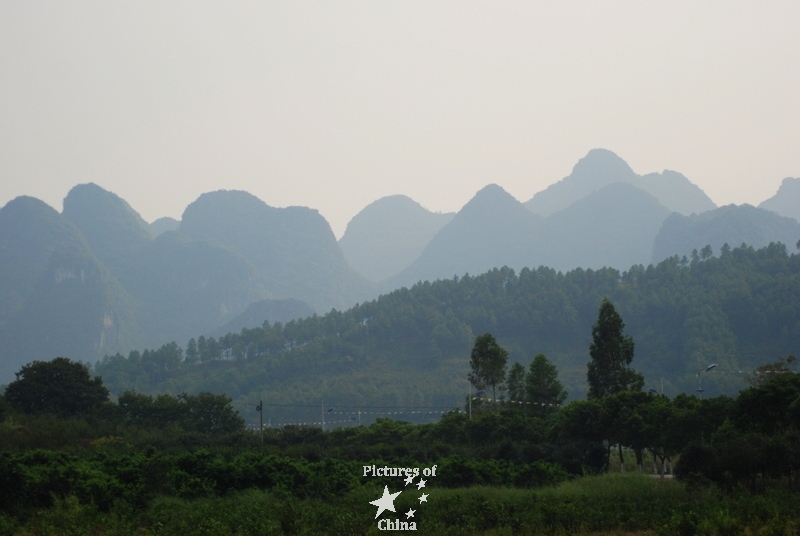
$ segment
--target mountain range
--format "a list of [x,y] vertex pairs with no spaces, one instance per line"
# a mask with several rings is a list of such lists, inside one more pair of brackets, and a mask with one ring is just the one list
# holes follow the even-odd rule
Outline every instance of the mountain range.
[[[64,210],[60,214],[41,201],[28,197],[15,198],[0,210],[0,342],[0,383],[8,382],[21,365],[32,360],[62,356],[94,361],[106,355],[193,337],[225,326],[254,327],[248,314],[267,314],[256,325],[268,318],[285,321],[334,308],[344,309],[375,294],[372,284],[348,266],[329,226],[317,211],[300,207],[274,209],[246,192],[209,192],[188,206],[176,230],[155,231],[126,201],[92,183],[74,187],[64,200]],[[272,306],[247,312],[249,307],[272,299]]]
[[[726,242],[732,247],[744,243],[760,248],[775,240],[792,247],[800,236],[800,227],[796,220],[786,218],[800,203],[800,186],[795,187],[794,179],[786,179],[776,196],[764,203],[773,210],[764,208],[731,211],[729,207],[717,208],[704,192],[681,174],[673,171],[638,175],[619,157],[606,149],[594,149],[578,162],[570,175],[522,203],[495,184],[482,188],[450,221],[438,220],[440,227],[417,257],[381,255],[385,273],[395,273],[378,283],[383,293],[421,281],[480,274],[494,267],[507,266],[515,268],[546,266],[565,271],[579,267],[592,268],[612,267],[623,271],[635,264],[646,265],[672,255],[687,256],[708,244],[718,251]],[[392,241],[382,239],[397,233],[380,211],[371,209],[384,201],[379,199],[352,219],[358,223],[358,233],[352,232],[350,225],[340,241],[348,261],[353,265],[370,256],[379,243],[386,250]],[[708,221],[712,227],[729,230],[725,232],[688,234],[674,221]],[[406,211],[402,218],[412,230],[418,225],[420,210]]]
[[622,270],[675,256],[687,256],[709,244],[716,251],[745,243],[756,248],[778,240],[793,248],[800,236],[800,179],[786,178],[777,193],[759,206],[718,207],[682,174],[668,170],[639,176],[613,152],[595,148],[576,164],[571,174],[522,203],[493,183],[480,190],[458,213],[435,214],[404,195],[377,199],[353,218],[338,243],[325,219],[315,210],[303,207],[275,208],[242,190],[206,192],[187,207],[180,221],[165,217],[148,224],[124,199],[94,184],[77,185],[67,194],[61,214],[38,199],[22,196],[0,208],[0,383],[7,383],[22,363],[61,355],[91,362],[105,355],[197,337],[234,331],[350,307],[383,293],[421,281],[477,275],[504,265],[516,270],[546,266],[560,270],[610,267]]

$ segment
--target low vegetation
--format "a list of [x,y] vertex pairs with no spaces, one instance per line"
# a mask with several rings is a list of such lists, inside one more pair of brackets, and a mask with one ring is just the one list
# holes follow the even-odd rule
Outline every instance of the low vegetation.
[[[436,477],[428,479],[429,502],[422,508],[411,494],[400,495],[395,504],[399,513],[417,507],[417,527],[424,534],[799,534],[800,448],[800,376],[791,371],[794,359],[784,359],[774,365],[785,373],[761,376],[737,398],[680,396],[672,400],[662,395],[612,387],[605,395],[541,411],[541,406],[474,399],[472,417],[460,411],[447,414],[437,423],[418,425],[383,419],[371,425],[330,430],[298,426],[249,432],[227,396],[208,393],[152,396],[128,391],[114,403],[85,365],[62,359],[28,364],[8,387],[0,407],[0,534],[378,534],[372,503],[385,487],[398,488],[396,477],[364,477],[364,465],[437,469]],[[67,414],[57,408],[89,385],[95,395]],[[41,382],[54,368],[73,381],[53,391]],[[619,368],[598,367],[623,384],[635,374],[622,359]],[[610,330],[598,329],[596,342],[610,336],[626,347],[621,324]],[[552,370],[543,356],[526,374]],[[549,392],[562,397],[557,378],[551,377]],[[41,405],[26,404],[31,392],[38,393]],[[675,464],[675,480],[659,473]],[[618,445],[619,461],[610,457],[614,445]],[[543,386],[523,377],[522,385]],[[493,359],[505,360],[503,352],[493,352]]]

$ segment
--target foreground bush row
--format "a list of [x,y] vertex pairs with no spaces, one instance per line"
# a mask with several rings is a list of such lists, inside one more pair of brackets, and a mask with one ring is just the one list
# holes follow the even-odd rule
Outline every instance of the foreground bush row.
[[[728,495],[712,489],[687,489],[682,484],[634,475],[605,475],[584,478],[552,488],[537,490],[480,487],[431,490],[429,503],[421,508],[412,497],[399,496],[395,504],[399,512],[416,507],[418,533],[436,535],[466,535],[605,534],[628,533],[678,536],[728,534],[800,534],[800,522],[796,495],[777,489],[754,497],[747,493]],[[368,485],[329,499],[301,498],[278,491],[244,491],[219,498],[187,499],[160,496],[142,511],[119,506],[106,513],[73,497],[58,501],[53,509],[41,511],[24,520],[0,516],[0,533],[36,535],[62,534],[215,535],[346,535],[379,534],[370,502],[380,495],[379,487]]]
[[[273,490],[302,499],[331,499],[366,485],[397,485],[397,478],[363,478],[363,465],[392,465],[382,460],[372,460],[366,463],[328,459],[315,462],[252,450],[234,454],[204,449],[174,453],[159,452],[151,448],[136,452],[112,441],[100,444],[93,454],[79,456],[60,451],[36,450],[20,454],[0,453],[0,510],[24,515],[25,510],[51,507],[55,501],[71,497],[83,505],[93,505],[101,511],[109,511],[118,505],[141,509],[158,496],[171,496],[183,499],[212,498],[250,489]],[[438,462],[439,477],[430,481],[431,486],[452,487],[476,484],[499,486],[531,487],[556,484],[567,479],[568,475],[561,467],[543,462],[516,464],[501,460],[465,460],[458,458],[444,458]],[[403,467],[422,467],[409,459]]]

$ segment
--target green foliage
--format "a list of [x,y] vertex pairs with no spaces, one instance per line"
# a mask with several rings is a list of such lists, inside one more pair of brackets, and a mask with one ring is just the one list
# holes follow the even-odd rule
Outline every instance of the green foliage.
[[759,386],[781,375],[793,373],[798,359],[794,355],[790,355],[786,357],[779,357],[777,361],[773,363],[768,363],[754,368],[752,376],[744,380],[752,386]]
[[634,343],[632,337],[623,335],[624,323],[609,300],[604,298],[598,314],[598,319],[592,330],[592,342],[590,346],[590,352],[591,360],[588,365],[587,380],[589,387],[588,398],[602,398],[621,391],[630,390],[640,390],[644,383],[644,377],[629,367],[634,355]]
[[37,361],[24,365],[16,375],[16,379],[7,386],[4,398],[13,408],[26,413],[50,413],[67,416],[83,414],[99,409],[109,398],[109,393],[99,376],[91,377],[88,366],[63,357],[59,357],[47,362]]
[[567,393],[558,379],[558,372],[555,366],[548,360],[544,354],[539,353],[534,358],[525,377],[525,388],[527,399],[535,413],[546,415],[553,412],[567,399]]
[[[201,427],[215,419],[196,419],[206,405],[231,412],[230,399],[224,396],[150,396],[129,392],[120,397],[118,413],[97,416],[91,426],[49,415],[11,414],[23,425],[16,429],[3,422],[0,446],[0,528],[11,533],[127,533],[143,532],[199,534],[283,533],[314,534],[364,533],[375,528],[368,505],[386,485],[396,485],[395,478],[362,478],[363,465],[418,467],[437,465],[437,477],[427,480],[434,501],[419,513],[418,524],[428,534],[457,534],[492,531],[509,534],[627,532],[655,531],[667,534],[784,531],[797,528],[796,491],[789,491],[800,444],[792,409],[799,387],[788,375],[742,394],[738,399],[679,397],[675,399],[627,390],[603,398],[575,401],[544,418],[511,406],[472,417],[452,412],[435,424],[419,425],[383,419],[371,425],[323,432],[318,428],[291,427],[266,430],[263,446],[255,434]],[[574,478],[604,469],[606,449],[603,440],[669,457],[676,449],[684,449],[675,471],[686,485],[637,474]],[[8,443],[6,439],[56,427],[59,420],[73,428],[70,440],[44,449]],[[754,407],[775,418],[765,425],[748,421]],[[414,498],[402,494],[396,505],[402,510],[413,507]],[[723,486],[725,493],[703,483]]]
[[527,399],[526,394],[525,369],[523,365],[519,363],[514,363],[509,370],[508,377],[506,381],[510,401],[519,402],[525,402]]
[[496,403],[496,386],[502,383],[506,375],[506,364],[508,360],[508,352],[497,343],[493,335],[487,333],[476,338],[470,357],[471,372],[468,378],[472,384],[479,388],[492,386],[492,399]]
[[132,424],[143,427],[164,428],[168,426],[177,426],[188,432],[192,431],[209,435],[217,435],[230,434],[244,429],[244,420],[233,408],[229,397],[205,392],[195,395],[181,394],[176,397],[166,394],[154,397],[126,390],[119,398],[118,403],[123,419]]
[[800,411],[800,375],[780,375],[761,385],[752,387],[742,392],[736,400],[726,402],[722,412],[718,407],[702,411],[701,417],[707,416],[721,423],[713,431],[703,432],[702,438],[710,439],[709,443],[690,444],[683,449],[679,462],[676,466],[676,475],[690,482],[716,483],[732,489],[740,485],[746,485],[755,491],[758,482],[768,478],[777,480],[787,478],[790,485],[794,485],[796,469],[800,464]]
[[[733,248],[728,254],[691,265],[675,257],[649,267],[635,266],[623,274],[613,270],[575,270],[561,274],[548,268],[524,269],[518,274],[504,267],[481,275],[424,283],[396,291],[343,312],[339,311],[285,323],[273,323],[216,338],[220,352],[201,364],[184,361],[163,375],[141,364],[142,352],[108,357],[95,367],[114,394],[129,389],[147,393],[226,392],[242,407],[264,397],[266,409],[273,404],[319,404],[319,398],[354,405],[460,406],[465,391],[462,379],[469,373],[468,356],[477,334],[491,332],[513,362],[525,362],[532,349],[543,352],[559,369],[559,380],[574,399],[587,391],[585,360],[593,325],[598,319],[598,305],[606,296],[626,320],[625,334],[636,339],[636,370],[642,372],[650,385],[661,385],[670,397],[682,392],[693,393],[697,386],[697,354],[719,367],[703,376],[704,395],[735,394],[743,387],[743,371],[762,365],[769,355],[789,355],[800,345],[800,255],[788,256],[784,247],[775,245],[763,249]],[[304,412],[285,407],[264,416],[275,422],[313,420]]]
[[[541,490],[481,487],[436,490],[436,499],[422,509],[409,494],[400,494],[395,503],[398,512],[416,509],[418,530],[431,535],[489,534],[608,534],[629,533],[677,535],[712,534],[793,534],[797,532],[796,495],[783,491],[770,492],[759,496],[718,494],[707,490],[688,490],[682,486],[634,476],[609,475],[581,479]],[[144,509],[130,512],[121,507],[103,515],[92,504],[83,504],[76,496],[56,501],[54,507],[13,525],[14,531],[24,534],[168,534],[203,535],[211,534],[276,535],[348,535],[377,533],[369,502],[379,496],[382,488],[367,485],[324,500],[313,498],[302,499],[273,490],[248,490],[219,497],[188,499],[165,496],[156,498]]]
[[800,381],[800,375],[790,373],[777,375],[761,385],[752,387],[741,392],[734,403],[732,419],[740,429],[771,435],[793,428],[800,431]]

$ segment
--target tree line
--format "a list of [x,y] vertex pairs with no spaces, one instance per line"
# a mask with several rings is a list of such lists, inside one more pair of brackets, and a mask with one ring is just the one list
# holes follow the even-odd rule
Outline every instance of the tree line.
[[[477,391],[466,404],[472,411],[447,413],[440,422],[422,426],[381,421],[370,427],[352,427],[325,433],[318,430],[292,427],[268,431],[266,443],[286,449],[302,443],[305,454],[319,459],[334,455],[337,459],[429,462],[448,457],[465,460],[462,470],[471,475],[468,465],[504,460],[510,463],[545,463],[571,474],[611,471],[611,447],[616,447],[620,471],[625,469],[625,452],[633,453],[637,469],[645,471],[645,452],[652,456],[654,470],[664,473],[672,460],[679,459],[675,472],[730,485],[758,475],[797,480],[800,460],[800,376],[793,371],[796,361],[793,355],[763,367],[751,377],[752,386],[735,398],[724,396],[705,398],[681,394],[673,398],[643,389],[643,376],[632,368],[635,345],[614,305],[604,298],[593,326],[586,375],[590,388],[586,399],[563,404],[567,395],[555,367],[544,354],[537,354],[526,371],[519,363],[507,368],[508,354],[489,332],[476,338],[472,348],[470,380]],[[202,444],[224,441],[252,446],[255,440],[228,396],[208,393],[153,396],[126,390],[113,403],[99,376],[91,377],[88,366],[59,357],[51,362],[35,362],[24,366],[4,392],[2,409],[24,415],[54,415],[64,418],[87,417],[101,424],[98,429],[126,435],[137,429],[145,437],[176,440],[180,436],[193,437]],[[482,396],[480,391],[488,387],[508,392],[510,397]],[[7,443],[23,449],[25,434],[17,434]],[[482,480],[464,476],[459,483],[478,483]],[[487,480],[494,483],[514,484],[517,480]]]
[[[716,257],[708,249],[690,259],[674,257],[652,266],[635,266],[623,273],[611,269],[558,272],[547,268],[523,269],[519,274],[505,267],[484,274],[416,284],[346,310],[248,329],[221,337],[197,336],[183,346],[173,342],[156,349],[107,356],[93,368],[115,394],[131,389],[145,393],[225,391],[238,403],[251,403],[263,391],[271,402],[306,403],[301,385],[311,385],[325,401],[352,395],[354,403],[384,405],[386,401],[365,393],[381,392],[388,399],[402,404],[447,405],[461,398],[465,386],[451,378],[466,378],[470,368],[466,358],[478,335],[489,333],[509,352],[509,363],[527,366],[533,354],[544,353],[560,371],[562,384],[574,400],[590,389],[584,372],[592,326],[601,301],[607,297],[628,321],[628,332],[636,341],[637,368],[648,387],[657,387],[672,396],[697,389],[697,372],[714,362],[718,368],[702,377],[706,395],[736,395],[753,369],[795,352],[800,344],[800,255],[789,255],[783,245],[773,244],[758,251],[748,247],[723,248]],[[359,395],[351,382],[358,377]]]

